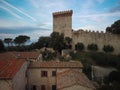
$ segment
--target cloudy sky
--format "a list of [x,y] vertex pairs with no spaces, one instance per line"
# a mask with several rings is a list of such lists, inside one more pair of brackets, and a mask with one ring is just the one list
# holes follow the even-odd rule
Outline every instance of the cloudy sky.
[[99,31],[105,31],[105,29],[106,27],[111,25],[115,21],[119,19],[120,19],[120,0],[0,0],[0,39],[9,38],[13,38],[19,35],[27,35],[31,37],[31,41],[35,41],[41,36],[46,36],[50,35],[51,32],[52,34],[52,12],[68,10],[73,10],[72,23],[73,23],[72,26],[74,30],[81,29],[85,29]]

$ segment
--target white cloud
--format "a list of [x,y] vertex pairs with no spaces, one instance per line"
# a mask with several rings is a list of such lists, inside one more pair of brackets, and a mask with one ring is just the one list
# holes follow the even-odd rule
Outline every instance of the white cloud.
[[28,26],[32,26],[34,25],[28,22],[23,21],[25,22],[21,21],[23,20],[10,20],[0,19],[0,27],[4,27],[2,28],[7,27],[5,28],[9,27],[7,28],[12,27],[21,27]]
[[86,15],[81,15],[77,17],[83,18],[87,18],[88,16],[88,18],[97,17],[105,17],[116,16],[120,16],[120,12],[117,12],[113,13],[108,13],[98,14]]
[[13,9],[22,14],[34,21],[37,21],[35,18],[29,15],[16,7],[9,3],[3,0],[0,1],[9,7],[8,9]]
[[0,6],[0,8],[6,11],[12,15],[20,19],[22,19],[22,17],[17,14],[13,12],[9,9],[3,6]]
[[66,1],[62,0],[51,0],[53,1],[49,0],[30,0],[31,4],[38,10],[42,12],[40,13],[50,13],[56,11],[64,10],[68,8],[67,6],[68,6]]
[[[95,14],[87,14],[76,16],[74,16],[74,18],[75,20],[79,20],[84,23],[85,22],[89,22],[88,25],[90,22],[91,20],[91,24],[93,22],[100,23],[100,24],[104,22],[105,21],[109,21],[109,19],[112,20],[109,18],[114,17],[120,17],[120,12],[115,12],[113,13],[109,13]],[[114,18],[112,18],[112,19],[113,19]]]

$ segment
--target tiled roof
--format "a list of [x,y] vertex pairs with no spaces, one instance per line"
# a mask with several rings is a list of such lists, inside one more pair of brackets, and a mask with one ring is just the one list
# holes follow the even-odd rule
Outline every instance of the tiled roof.
[[13,59],[15,60],[0,60],[0,79],[12,79],[19,70],[25,61],[23,60],[17,60]]
[[21,59],[25,59],[29,58],[33,59],[37,59],[40,53],[38,52],[4,52],[6,53],[1,53],[0,56],[0,60],[5,60],[18,58]]
[[25,59],[29,58],[33,59],[37,59],[40,54],[39,52],[13,52],[14,55],[19,58]]
[[3,53],[0,53],[0,60],[6,60],[11,59],[15,59],[17,57],[11,52],[7,52]]
[[72,62],[64,62],[58,61],[60,62],[56,61],[52,60],[54,61],[44,62],[31,62],[29,66],[29,68],[81,68],[84,66],[80,63],[82,62],[76,62],[78,61]]
[[74,85],[78,85],[88,88],[95,89],[95,88],[88,78],[85,76],[86,75],[81,72],[77,70],[67,70],[69,71],[62,72],[57,74],[57,89],[61,89],[73,86]]

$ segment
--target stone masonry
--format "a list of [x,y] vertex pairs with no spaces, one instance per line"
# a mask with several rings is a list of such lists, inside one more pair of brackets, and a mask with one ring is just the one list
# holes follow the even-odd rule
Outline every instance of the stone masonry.
[[103,52],[103,46],[105,45],[109,45],[113,46],[114,50],[113,54],[120,54],[120,36],[118,35],[113,34],[109,33],[98,32],[97,30],[97,32],[93,31],[94,32],[89,31],[85,31],[81,30],[75,31],[72,30],[72,15],[73,11],[71,10],[67,11],[65,11],[57,12],[53,13],[53,31],[55,32],[59,32],[60,34],[62,33],[66,36],[64,37],[68,37],[72,38],[72,45],[74,50],[75,48],[75,44],[77,44],[79,42],[83,43],[85,47],[85,51],[87,51],[87,48],[88,44],[97,44],[98,48],[98,51]]

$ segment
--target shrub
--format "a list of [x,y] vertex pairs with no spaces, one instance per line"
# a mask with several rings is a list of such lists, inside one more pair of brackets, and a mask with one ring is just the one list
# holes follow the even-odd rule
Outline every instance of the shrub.
[[113,46],[109,45],[104,45],[103,50],[106,52],[113,52],[114,50]]
[[75,46],[75,50],[81,51],[84,50],[84,44],[82,43],[77,43]]
[[89,49],[87,50],[96,51],[98,50],[98,46],[95,44],[89,44],[87,48]]

